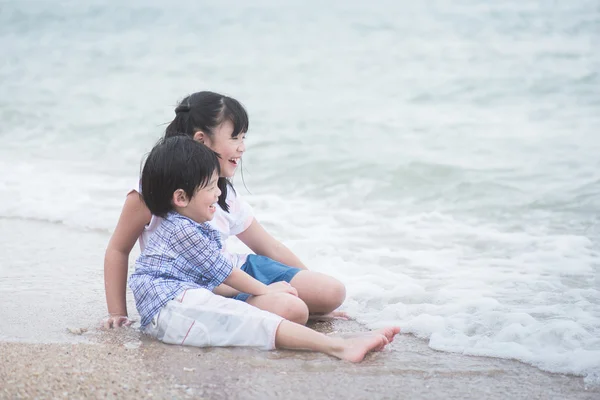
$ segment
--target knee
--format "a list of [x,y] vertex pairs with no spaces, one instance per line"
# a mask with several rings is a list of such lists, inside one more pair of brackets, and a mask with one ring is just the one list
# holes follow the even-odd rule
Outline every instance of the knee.
[[324,301],[326,308],[328,308],[330,312],[336,309],[342,305],[345,300],[346,296],[346,289],[344,284],[335,278],[331,278],[327,286],[326,295]]
[[308,305],[311,313],[326,314],[333,311],[342,305],[346,297],[346,289],[343,283],[336,279],[326,274],[310,271],[300,271],[290,283],[297,289],[300,296]]
[[279,293],[274,295],[272,299],[274,307],[273,312],[286,319],[293,322],[304,325],[308,321],[309,313],[308,307],[304,301],[297,297],[286,293]]

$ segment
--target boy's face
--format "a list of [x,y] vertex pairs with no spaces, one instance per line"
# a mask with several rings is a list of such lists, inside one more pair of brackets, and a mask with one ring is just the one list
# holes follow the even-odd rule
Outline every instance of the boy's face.
[[177,207],[177,211],[181,214],[199,223],[207,222],[213,219],[216,208],[216,203],[221,192],[217,185],[218,176],[215,171],[209,182],[205,187],[196,189],[194,196],[191,199],[187,199],[186,205]]

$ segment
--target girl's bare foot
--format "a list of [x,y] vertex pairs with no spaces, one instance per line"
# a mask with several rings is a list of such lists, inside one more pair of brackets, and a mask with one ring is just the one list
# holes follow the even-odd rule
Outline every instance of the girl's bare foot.
[[374,333],[369,335],[358,336],[353,338],[341,339],[339,345],[330,354],[341,359],[356,363],[362,361],[368,352],[382,350],[389,342],[385,335]]
[[313,314],[309,315],[309,320],[314,321],[320,322],[324,322],[334,320],[350,320],[350,319],[349,315],[345,312],[341,311],[333,311],[327,314]]

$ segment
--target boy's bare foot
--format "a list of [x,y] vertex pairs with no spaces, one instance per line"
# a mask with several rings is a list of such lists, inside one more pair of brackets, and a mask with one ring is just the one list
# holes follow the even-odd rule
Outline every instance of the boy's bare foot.
[[381,328],[376,330],[364,332],[360,332],[344,333],[340,336],[344,338],[353,338],[361,336],[368,336],[374,334],[380,334],[386,337],[389,343],[393,342],[394,338],[400,331],[400,327],[396,327],[392,326],[393,327],[389,327]]
[[387,338],[389,343],[393,342],[395,336],[399,333],[400,333],[400,327],[394,326],[390,327],[387,327],[379,329],[372,331],[372,333],[378,333],[383,335]]
[[389,342],[385,335],[374,333],[369,335],[358,336],[353,338],[341,339],[339,344],[331,354],[332,355],[341,359],[356,363],[362,361],[368,352],[382,350]]

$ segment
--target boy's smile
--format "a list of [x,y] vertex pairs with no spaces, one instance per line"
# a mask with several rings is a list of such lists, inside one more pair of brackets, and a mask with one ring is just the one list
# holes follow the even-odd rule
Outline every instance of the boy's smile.
[[207,185],[202,188],[198,187],[195,192],[194,196],[190,199],[188,199],[183,192],[183,198],[179,198],[178,192],[175,192],[174,205],[177,212],[199,223],[203,223],[212,220],[216,211],[218,198],[221,192],[217,185],[218,177],[216,170]]

